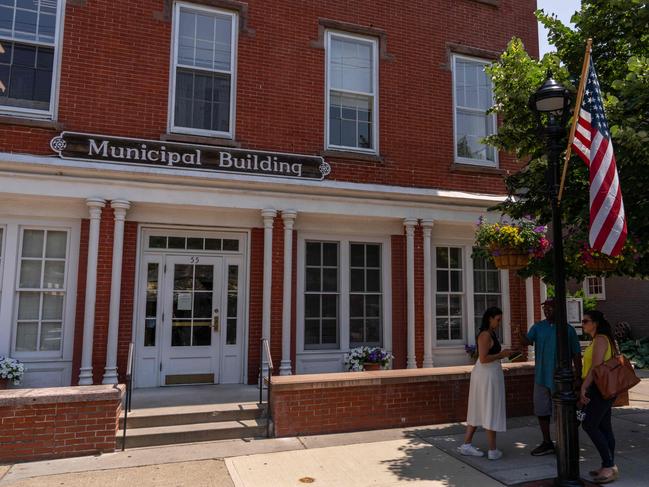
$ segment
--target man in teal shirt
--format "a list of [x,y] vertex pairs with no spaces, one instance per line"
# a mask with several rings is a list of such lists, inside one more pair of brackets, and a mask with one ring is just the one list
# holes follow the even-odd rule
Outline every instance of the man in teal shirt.
[[[557,350],[556,327],[554,323],[554,300],[548,299],[542,305],[546,318],[534,324],[526,334],[521,333],[520,338],[524,346],[535,345],[535,374],[534,397],[534,413],[538,418],[539,423],[543,436],[543,442],[530,453],[535,456],[553,454],[555,450],[550,434],[550,421],[552,414],[552,394],[554,390],[554,372],[557,365]],[[581,350],[577,335],[573,327],[568,325],[569,347],[575,370],[576,379],[581,377]]]

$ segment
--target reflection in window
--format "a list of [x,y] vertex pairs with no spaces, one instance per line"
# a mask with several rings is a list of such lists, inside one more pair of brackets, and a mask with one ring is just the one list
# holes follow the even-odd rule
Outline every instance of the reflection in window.
[[456,129],[455,140],[457,158],[472,160],[482,164],[496,165],[496,152],[494,148],[483,143],[482,138],[495,133],[495,115],[486,113],[493,103],[492,86],[491,81],[485,71],[486,62],[462,57],[454,56],[455,107]]
[[329,33],[328,51],[327,55],[328,63],[328,95],[329,104],[327,113],[329,134],[328,146],[367,150],[376,150],[376,144],[374,138],[376,119],[375,107],[376,87],[376,41],[363,38],[355,38]]
[[145,321],[144,346],[156,346],[156,335],[158,311],[158,293],[159,271],[159,263],[149,263],[147,269],[147,283],[146,300]]
[[0,90],[0,106],[48,111],[50,107],[56,49],[56,36],[57,0],[0,0],[0,42],[5,53],[0,52],[0,80],[5,87],[4,91]]
[[15,338],[15,351],[20,352],[52,352],[61,351],[63,314],[65,300],[68,232],[64,231],[33,229],[25,229],[22,233],[22,242],[18,274],[16,333]]
[[350,248],[350,294],[349,298],[350,330],[350,346],[381,346],[382,314],[381,253],[381,246],[376,244],[351,243]]
[[335,242],[316,242],[308,241],[306,245],[305,316],[305,349],[330,348],[338,348],[339,325],[338,321],[339,305],[339,245]]
[[237,341],[238,291],[239,291],[238,272],[239,267],[236,265],[228,265],[228,272],[227,304],[226,321],[227,319],[226,333],[226,345],[236,345]]
[[461,340],[463,336],[463,280],[462,249],[454,247],[436,247],[436,294],[435,298],[436,314],[436,335],[438,341],[451,340]]

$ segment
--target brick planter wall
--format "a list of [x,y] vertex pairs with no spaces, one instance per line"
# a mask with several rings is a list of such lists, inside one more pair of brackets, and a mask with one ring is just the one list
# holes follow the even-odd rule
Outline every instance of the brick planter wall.
[[9,463],[102,453],[114,451],[124,386],[99,385],[91,386],[33,389],[13,389],[0,391],[0,463]]
[[[419,369],[348,373],[287,376],[273,378],[271,402],[275,436],[280,437],[309,434],[321,434],[466,421],[468,395],[471,366]],[[534,376],[533,363],[503,364],[505,370],[507,415],[512,417],[532,414],[532,399]]]

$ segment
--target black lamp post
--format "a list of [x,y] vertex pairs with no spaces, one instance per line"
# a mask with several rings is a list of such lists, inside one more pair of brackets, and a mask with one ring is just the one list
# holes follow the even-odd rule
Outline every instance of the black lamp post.
[[556,426],[557,450],[557,465],[558,477],[555,484],[562,487],[583,486],[580,479],[578,429],[576,418],[576,396],[573,389],[573,374],[570,362],[570,354],[567,323],[565,265],[562,234],[562,224],[558,201],[558,195],[560,179],[560,158],[566,134],[566,123],[569,116],[570,94],[568,90],[552,78],[552,73],[548,72],[546,82],[530,97],[530,106],[536,116],[537,124],[545,139],[548,159],[547,180],[552,212],[552,230],[553,236],[555,301],[554,305],[557,342],[558,361],[554,377],[556,391],[553,396]]

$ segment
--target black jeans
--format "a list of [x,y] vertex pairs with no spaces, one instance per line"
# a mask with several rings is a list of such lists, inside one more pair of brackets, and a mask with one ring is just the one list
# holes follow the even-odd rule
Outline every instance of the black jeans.
[[594,384],[589,387],[587,394],[591,401],[584,408],[585,417],[581,425],[592,441],[598,451],[602,461],[601,466],[604,468],[609,468],[615,465],[614,461],[615,441],[611,421],[611,412],[614,399],[605,400],[600,393]]

